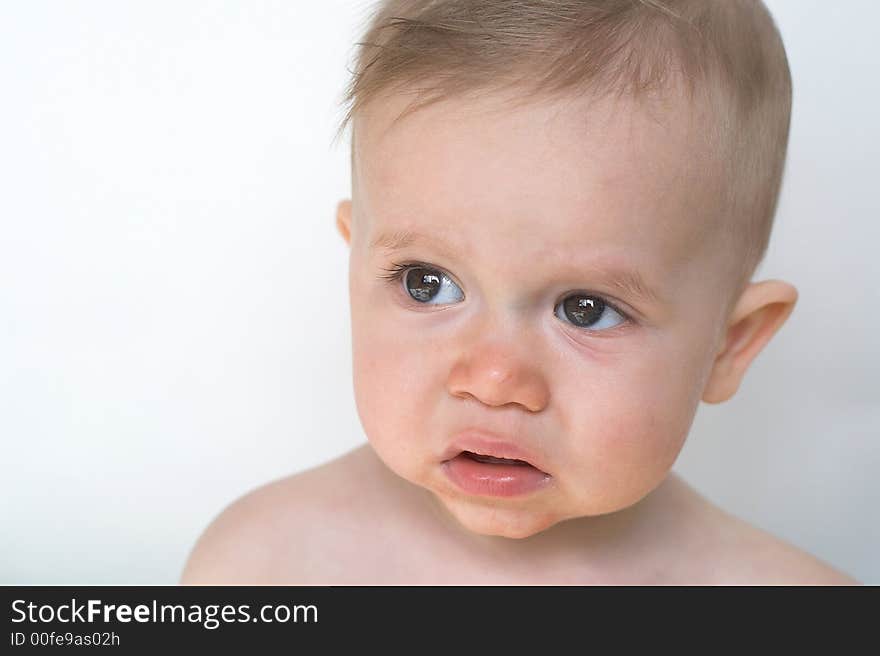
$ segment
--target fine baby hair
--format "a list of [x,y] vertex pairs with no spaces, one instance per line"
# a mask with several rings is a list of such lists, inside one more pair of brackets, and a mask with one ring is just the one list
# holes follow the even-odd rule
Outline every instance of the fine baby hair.
[[644,104],[662,103],[667,93],[681,91],[710,117],[701,130],[721,169],[720,208],[704,217],[706,231],[718,231],[727,244],[743,253],[731,278],[740,282],[735,291],[740,292],[764,257],[772,229],[787,151],[792,99],[791,77],[784,46],[773,18],[760,0],[558,0],[550,3],[537,0],[384,0],[375,6],[357,50],[352,77],[343,102],[349,107],[338,129],[336,139],[362,108],[388,93],[414,94],[415,99],[398,119],[437,101],[472,93],[515,89],[524,103],[538,97],[574,96],[584,92],[639,101]]

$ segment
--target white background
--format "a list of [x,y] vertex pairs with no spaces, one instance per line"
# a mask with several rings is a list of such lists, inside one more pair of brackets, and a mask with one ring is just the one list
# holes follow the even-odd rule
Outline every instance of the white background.
[[[328,460],[364,441],[352,393],[346,246],[333,227],[336,201],[349,196],[348,137],[331,145],[356,40],[370,3],[363,1],[83,1],[0,2],[0,420],[0,583],[174,583],[197,536],[226,504],[256,486]],[[755,279],[782,278],[794,284],[802,295],[793,316],[751,368],[737,397],[721,406],[702,405],[676,468],[698,489],[723,507],[867,582],[880,583],[880,387],[878,225],[878,83],[880,4],[864,1],[768,0],[787,47],[795,88],[789,160],[770,252]]]

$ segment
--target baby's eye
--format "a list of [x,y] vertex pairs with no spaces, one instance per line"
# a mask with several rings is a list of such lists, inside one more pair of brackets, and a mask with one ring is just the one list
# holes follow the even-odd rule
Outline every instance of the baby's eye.
[[[394,264],[383,277],[396,285],[401,284],[410,297],[421,304],[432,305],[462,301],[464,296],[459,287],[444,273],[434,268],[419,264]],[[591,328],[592,332],[616,327],[628,319],[625,315],[599,296],[581,293],[568,295],[557,307],[555,313],[558,318],[569,321],[579,328]],[[438,303],[430,303],[436,299]]]
[[[435,269],[418,265],[395,265],[390,271],[391,275],[383,276],[395,282],[401,280],[404,288],[410,297],[422,304],[439,304],[463,300],[464,295],[455,283],[443,273]],[[430,301],[440,298],[438,303],[430,303]]]
[[[558,305],[555,313],[558,318],[570,320],[575,326],[584,328],[588,327],[594,330],[602,330],[616,327],[626,321],[626,317],[603,299],[599,296],[584,294],[572,294],[567,297]],[[612,316],[610,326],[608,320],[602,317]],[[564,315],[560,317],[560,311]]]

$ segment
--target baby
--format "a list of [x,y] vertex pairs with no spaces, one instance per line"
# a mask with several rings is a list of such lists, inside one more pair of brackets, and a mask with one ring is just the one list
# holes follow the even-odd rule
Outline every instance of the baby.
[[231,504],[205,530],[186,563],[182,583],[321,584],[843,584],[856,582],[825,563],[717,508],[670,470],[686,439],[700,401],[718,404],[734,396],[750,364],[792,313],[797,289],[781,280],[749,281],[766,252],[784,167],[791,109],[791,78],[781,37],[761,0],[435,0],[387,0],[376,7],[359,53],[348,96],[352,126],[352,199],[339,202],[335,225],[350,247],[350,292],[355,402],[369,443],[322,466],[265,485]]

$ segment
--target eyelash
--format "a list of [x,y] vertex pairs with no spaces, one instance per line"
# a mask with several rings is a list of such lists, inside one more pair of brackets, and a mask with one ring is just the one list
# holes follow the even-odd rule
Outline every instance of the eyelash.
[[382,278],[392,282],[400,280],[404,272],[410,268],[418,266],[428,266],[420,263],[392,263],[392,267],[387,269],[381,269],[390,273],[380,276]]
[[[382,268],[382,270],[389,273],[378,276],[382,279],[386,280],[391,285],[399,285],[406,271],[413,268],[425,268],[441,272],[443,270],[431,265],[419,262],[405,262],[401,263],[392,263],[391,268]],[[626,321],[619,326],[603,331],[598,332],[611,332],[623,327],[632,323],[630,315],[605,297],[599,294],[584,292],[579,292],[576,294],[602,300],[604,304],[619,314]],[[587,331],[596,333],[597,331]]]

